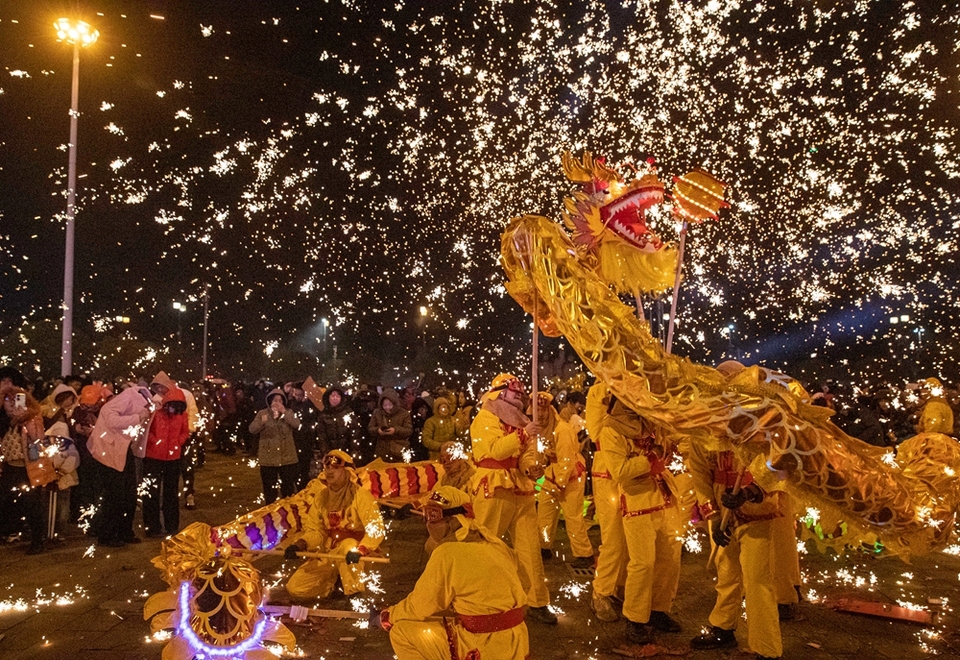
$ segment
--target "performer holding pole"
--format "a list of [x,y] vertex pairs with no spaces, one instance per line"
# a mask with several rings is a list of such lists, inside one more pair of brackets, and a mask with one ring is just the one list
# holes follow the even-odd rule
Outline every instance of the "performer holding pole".
[[334,560],[326,558],[310,558],[293,574],[287,583],[288,593],[295,598],[324,598],[330,595],[339,577],[345,596],[365,591],[360,560],[377,549],[385,536],[385,529],[378,505],[369,491],[361,487],[357,481],[352,456],[340,450],[331,450],[323,459],[324,471],[320,478],[327,486],[318,492],[309,516],[304,520],[302,537],[286,548],[285,556],[294,560],[298,553],[313,548],[338,557]]

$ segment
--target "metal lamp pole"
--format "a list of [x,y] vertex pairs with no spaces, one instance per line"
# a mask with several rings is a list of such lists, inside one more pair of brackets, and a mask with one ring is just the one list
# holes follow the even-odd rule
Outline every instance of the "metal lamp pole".
[[73,366],[72,353],[74,266],[74,216],[76,185],[76,161],[79,77],[79,54],[81,46],[89,46],[97,40],[99,32],[83,21],[72,22],[68,19],[62,17],[54,24],[59,39],[73,45],[73,63],[70,120],[70,140],[68,146],[68,194],[66,220],[66,240],[64,270],[64,285],[61,375],[70,375]]
[[203,341],[202,364],[202,368],[201,379],[206,379],[207,374],[208,338],[209,299],[209,293],[210,285],[207,284],[204,291],[204,318]]

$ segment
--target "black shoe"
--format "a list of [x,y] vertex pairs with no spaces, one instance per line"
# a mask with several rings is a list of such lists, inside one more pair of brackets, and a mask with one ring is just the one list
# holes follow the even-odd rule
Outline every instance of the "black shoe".
[[526,614],[526,618],[533,622],[548,625],[558,625],[558,617],[546,606],[540,607],[529,607]]
[[159,531],[149,531],[145,533],[147,538],[162,538],[166,536],[165,532]]
[[711,626],[708,631],[691,640],[691,648],[698,650],[725,648],[731,648],[737,646],[737,641],[733,630],[726,630],[715,626]]
[[626,641],[631,644],[644,645],[654,643],[655,639],[652,626],[649,624],[642,624],[627,620],[626,625]]
[[571,567],[579,569],[590,568],[594,567],[594,558],[591,556],[587,557],[576,557],[570,564]]
[[789,621],[794,619],[796,615],[795,606],[795,604],[778,604],[778,617],[780,621]]
[[541,556],[543,561],[551,560],[553,557],[553,553],[551,549],[541,549]]
[[682,631],[681,625],[666,612],[658,611],[652,611],[650,616],[649,623],[655,629],[663,632],[674,633],[678,633]]
[[31,543],[26,552],[27,555],[35,555],[40,554],[44,552],[44,545],[43,541],[35,541]]

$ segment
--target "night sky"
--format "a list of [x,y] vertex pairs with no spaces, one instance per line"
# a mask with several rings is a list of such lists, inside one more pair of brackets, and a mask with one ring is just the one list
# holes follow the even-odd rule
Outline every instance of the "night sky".
[[[590,149],[617,164],[655,157],[663,180],[701,166],[729,184],[730,212],[690,231],[675,352],[710,364],[732,354],[801,374],[848,375],[858,380],[958,375],[958,296],[960,24],[954,3],[827,2],[426,2],[130,1],[81,2],[79,14],[100,31],[100,40],[81,54],[74,360],[82,371],[118,370],[117,354],[139,370],[174,363],[174,370],[196,370],[203,321],[201,294],[210,285],[211,372],[228,377],[320,373],[337,347],[339,377],[399,379],[423,369],[462,384],[529,364],[530,322],[503,291],[498,233],[512,215],[532,212],[559,219],[563,195],[571,190],[558,166],[561,151]],[[40,362],[46,374],[58,371],[71,48],[57,41],[52,22],[73,12],[74,3],[2,0],[0,15],[0,361]],[[654,225],[664,240],[677,240],[676,229],[665,207]]]

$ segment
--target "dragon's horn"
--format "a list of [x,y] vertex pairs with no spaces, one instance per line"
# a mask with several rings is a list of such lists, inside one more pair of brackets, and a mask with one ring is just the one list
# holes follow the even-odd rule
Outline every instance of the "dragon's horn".
[[616,171],[606,166],[598,159],[594,159],[592,154],[588,151],[584,152],[582,160],[576,158],[568,150],[562,154],[562,164],[564,173],[569,180],[580,183],[588,183],[595,179],[611,182],[619,180],[619,176]]
[[[570,151],[565,151],[562,155],[562,165],[564,173],[569,180],[575,182],[586,183],[592,181],[592,172],[579,160],[572,155]],[[589,152],[585,152],[584,161],[590,158]]]

